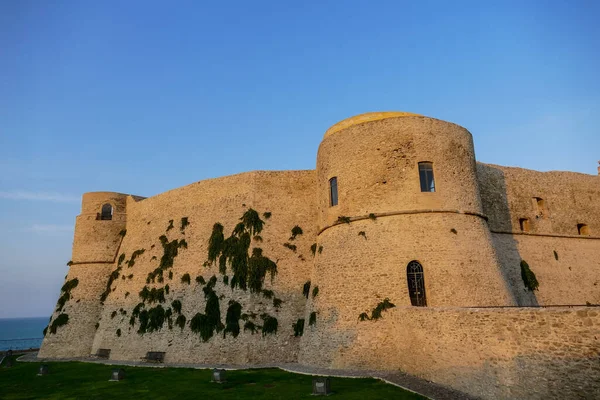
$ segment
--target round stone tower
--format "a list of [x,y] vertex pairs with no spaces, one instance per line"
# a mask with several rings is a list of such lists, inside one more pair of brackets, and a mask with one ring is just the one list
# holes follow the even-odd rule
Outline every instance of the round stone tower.
[[106,288],[109,276],[114,268],[115,260],[126,226],[126,206],[129,195],[111,192],[90,192],[83,195],[81,213],[76,219],[72,256],[66,282],[77,280],[77,284],[71,291],[62,309],[56,308],[51,319],[51,323],[61,314],[68,315],[68,322],[57,329],[56,333],[47,332],[38,357],[65,357],[88,356],[91,350],[97,324],[102,308],[100,297]]
[[[308,325],[303,338],[304,344],[331,346],[342,345],[343,341],[330,340],[332,333],[350,332],[363,312],[370,316],[373,309],[386,298],[397,307],[476,306],[501,306],[514,304],[495,254],[479,194],[472,136],[467,130],[455,124],[410,113],[384,112],[363,114],[341,121],[327,131],[319,148],[317,162],[317,192],[319,232],[315,262],[311,278],[312,287],[319,286],[318,295],[307,304],[307,319],[313,311],[316,324]],[[306,346],[300,362],[320,362],[311,358]]]

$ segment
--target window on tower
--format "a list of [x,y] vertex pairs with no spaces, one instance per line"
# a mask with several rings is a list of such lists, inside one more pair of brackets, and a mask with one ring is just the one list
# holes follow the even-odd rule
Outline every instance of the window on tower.
[[419,174],[420,180],[421,192],[435,192],[435,185],[433,168],[433,164],[430,162],[419,162],[418,167],[419,165]]
[[330,198],[330,206],[336,206],[338,203],[338,194],[337,181],[337,177],[333,177],[329,180]]
[[112,220],[113,213],[113,209],[112,205],[107,203],[102,206],[100,218],[102,220]]

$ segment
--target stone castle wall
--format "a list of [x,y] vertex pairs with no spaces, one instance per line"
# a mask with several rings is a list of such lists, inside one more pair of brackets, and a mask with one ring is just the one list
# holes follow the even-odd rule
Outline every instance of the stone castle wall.
[[[533,305],[600,304],[600,200],[600,177],[570,172],[540,172],[478,163],[477,170],[484,212],[489,218],[488,222],[500,262],[519,305]],[[540,284],[539,291],[532,293],[524,290],[520,273],[520,260],[525,260],[535,274]],[[583,222],[590,228],[590,235],[580,235],[576,227]],[[522,232],[519,219],[528,219],[530,230]],[[537,199],[543,199],[543,207],[538,206]]]
[[[411,114],[361,115],[330,128],[319,148],[316,170],[275,172],[257,171],[199,182],[146,199],[110,192],[85,193],[81,213],[77,218],[71,269],[67,278],[80,280],[63,312],[69,314],[69,323],[45,337],[39,357],[87,356],[101,348],[111,348],[111,360],[138,360],[149,351],[166,351],[166,362],[250,364],[293,362],[334,368],[399,369],[486,398],[562,398],[559,386],[574,397],[597,388],[585,377],[598,379],[597,356],[598,310],[592,307],[535,309],[510,306],[600,304],[600,210],[598,177],[571,173],[547,173],[476,163],[471,134],[459,125]],[[209,238],[215,223],[222,223],[227,238],[247,209],[271,213],[261,234],[250,243],[278,265],[278,275],[263,286],[284,303],[278,308],[267,295],[228,287],[216,264],[206,266]],[[205,343],[188,325],[195,314],[205,312],[204,286],[194,279],[200,275],[206,281],[216,276],[221,320],[225,322],[229,301],[237,301],[253,323],[262,326],[262,313],[277,317],[278,333],[263,335],[243,330],[237,338],[219,332]],[[161,330],[138,335],[139,319],[130,325],[131,312],[140,302],[141,288],[167,288],[165,308],[180,299],[187,322],[183,329],[165,322]],[[424,269],[427,308],[410,306],[406,268],[415,259]],[[163,282],[148,283],[147,276],[157,268],[164,253],[161,234],[169,241],[185,240]],[[436,191],[431,193],[420,191],[418,162],[433,162]],[[525,291],[518,263],[526,259],[540,282],[539,292]],[[386,298],[395,305],[379,321],[359,321],[360,313],[368,313]],[[107,201],[114,206],[113,221],[98,221],[95,216]],[[337,177],[339,205],[330,206],[329,179]],[[295,336],[292,325],[302,318],[306,322],[302,337]],[[291,241],[291,229],[298,224],[304,233]],[[586,235],[580,235],[576,224],[587,224]],[[302,293],[304,284],[311,283],[308,299]],[[528,231],[521,231],[522,219],[528,218]],[[99,297],[108,287],[108,295],[102,305]],[[111,283],[107,277],[116,271],[118,278]],[[190,274],[190,284],[181,281],[184,274]],[[190,226],[180,229],[185,216]],[[339,217],[349,218],[348,223],[340,223]],[[146,302],[145,309],[158,305]]]
[[315,343],[329,343],[333,351],[322,351],[317,345],[301,355],[300,362],[332,368],[399,370],[461,390],[486,399],[549,399],[594,398],[600,391],[600,371],[598,339],[600,335],[600,310],[586,307],[566,308],[440,308],[398,307],[383,313],[383,317],[376,321],[352,321],[340,320],[320,333]]

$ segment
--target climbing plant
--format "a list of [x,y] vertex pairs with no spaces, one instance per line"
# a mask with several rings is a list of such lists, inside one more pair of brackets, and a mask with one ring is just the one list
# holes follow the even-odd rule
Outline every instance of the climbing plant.
[[316,317],[317,313],[315,312],[311,312],[309,318],[309,326],[311,326],[316,324]]
[[190,274],[188,273],[184,273],[186,274],[182,275],[181,280],[182,283],[187,283],[189,285],[191,281]]
[[267,335],[268,334],[276,334],[278,327],[278,322],[276,318],[269,315],[265,313],[261,314],[261,318],[263,321],[262,331],[262,335],[263,337]]
[[389,298],[385,298],[383,301],[379,302],[375,308],[371,312],[371,316],[364,312],[360,314],[358,318],[360,321],[371,320],[376,320],[382,317],[382,312],[395,307],[395,305],[390,302]]
[[64,283],[61,289],[61,295],[57,302],[57,306],[56,311],[58,312],[62,311],[63,308],[67,301],[72,298],[71,291],[76,287],[77,287],[79,282],[77,278],[74,278]]
[[114,271],[113,270],[109,276],[109,277],[105,291],[101,294],[100,299],[101,303],[103,303],[111,292],[111,288],[112,284],[115,280],[119,278],[121,269],[123,269],[121,267],[117,267]]
[[313,243],[310,248],[312,255],[315,256],[317,248],[317,243]]
[[302,336],[303,334],[305,320],[303,319],[298,319],[297,322],[292,324],[292,327],[294,331],[294,335],[295,337]]
[[345,223],[349,224],[351,222],[351,218],[346,216],[338,216],[337,222],[340,223]]
[[56,334],[58,328],[67,324],[69,320],[69,316],[65,313],[61,313],[53,320],[49,327],[49,329],[52,334]]
[[142,248],[133,252],[130,259],[127,263],[128,267],[133,267],[133,266],[135,262],[135,258],[144,253],[145,251],[146,250]]
[[312,297],[313,299],[318,295],[319,291],[319,287],[317,286],[316,285],[313,289],[312,293]]
[[297,250],[297,246],[289,243],[287,242],[283,244],[283,246],[293,251],[294,252],[298,251]]
[[182,304],[180,300],[175,300],[173,301],[172,301],[171,305],[174,311],[181,314]]
[[[161,282],[164,280],[163,275],[164,271],[172,267],[174,262],[174,258],[178,255],[178,251],[180,247],[187,248],[187,242],[184,240],[179,241],[176,239],[169,242],[165,235],[161,235],[159,239],[163,248],[163,254],[158,268],[148,274],[146,281],[147,283],[154,282],[158,277],[158,281]],[[170,280],[172,276],[171,273],[173,271],[169,271]]]
[[304,296],[308,299],[310,291],[311,283],[311,281],[307,281],[303,286],[303,290],[302,292]]
[[303,233],[303,232],[302,228],[297,225],[293,227],[291,231],[291,235],[289,239],[290,241],[295,240],[298,235],[302,235]]
[[525,260],[521,260],[520,264],[521,270],[521,276],[526,289],[532,291],[538,290],[539,284],[537,279],[534,273],[530,268],[528,264]]
[[238,337],[240,331],[239,320],[241,317],[241,312],[242,308],[241,304],[233,300],[229,300],[229,305],[226,316],[226,321],[225,328],[223,332],[224,338],[229,331],[234,337]]
[[183,330],[185,326],[186,322],[186,318],[185,315],[181,314],[179,314],[175,322],[176,325],[180,327],[181,330]]
[[145,285],[139,293],[139,297],[143,300],[141,301],[151,304],[155,302],[162,303],[166,302],[165,296],[165,292],[164,288],[153,288],[149,289]]
[[180,229],[181,233],[184,233],[185,229],[189,224],[188,217],[182,217],[181,220],[181,224]]

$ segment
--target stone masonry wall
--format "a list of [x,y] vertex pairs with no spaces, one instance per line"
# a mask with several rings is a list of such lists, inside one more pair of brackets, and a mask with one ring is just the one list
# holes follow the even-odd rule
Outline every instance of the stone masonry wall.
[[[149,351],[166,351],[166,362],[227,363],[240,364],[297,360],[299,339],[293,336],[292,324],[303,315],[306,301],[302,294],[302,285],[309,277],[312,265],[311,244],[315,242],[314,171],[295,171],[291,172],[253,172],[204,181],[155,196],[128,206],[127,232],[119,254],[125,254],[123,266],[99,318],[100,326],[94,338],[93,352],[100,348],[111,348],[111,359],[138,360]],[[262,241],[253,240],[252,247],[262,247],[265,256],[278,263],[278,275],[271,281],[267,274],[263,288],[274,291],[274,297],[284,301],[279,309],[273,305],[273,299],[238,289],[233,290],[224,283],[216,265],[206,267],[208,239],[216,222],[222,223],[227,238],[242,215],[249,208],[255,208],[260,214],[272,212],[261,233]],[[242,330],[237,338],[220,333],[205,342],[189,328],[189,322],[196,313],[204,313],[206,302],[202,288],[194,279],[201,275],[207,282],[213,274],[219,279],[214,291],[220,296],[221,319],[224,324],[229,300],[235,300],[243,305],[242,313],[255,314],[251,319],[257,325],[262,325],[261,314],[266,313],[278,319],[277,334],[263,336]],[[169,330],[167,321],[160,331],[138,335],[139,319],[132,327],[129,322],[133,308],[142,301],[138,294],[144,286],[151,288],[164,288],[167,284],[170,288],[166,303],[161,304],[165,309],[171,307],[172,300],[180,300],[187,323],[183,330],[176,326]],[[180,248],[172,269],[173,277],[169,279],[166,271],[164,283],[146,283],[147,274],[157,267],[164,252],[158,237],[164,234],[169,241],[185,239],[188,248]],[[302,228],[303,234],[290,242],[291,230],[296,224]],[[133,252],[142,248],[145,252],[137,257],[132,267],[126,266]],[[187,217],[190,225],[181,231],[181,217]],[[287,242],[298,246],[295,252],[282,245]],[[191,284],[180,281],[185,273],[191,276]],[[174,228],[167,231],[169,220],[173,220]],[[231,280],[232,272],[228,270],[227,275]],[[156,305],[145,304],[146,309]],[[173,321],[179,315],[174,312]]]
[[301,356],[301,363],[333,368],[400,370],[487,399],[593,399],[600,393],[600,310],[595,307],[557,308],[441,308],[397,307],[383,313],[383,318],[377,321],[340,321],[323,332],[323,339],[336,344],[330,353],[316,347]]

